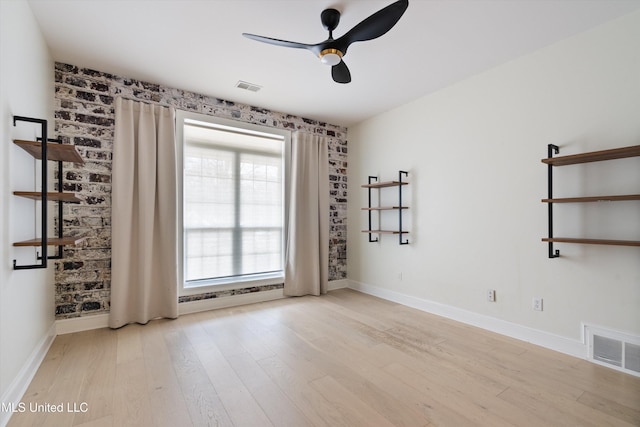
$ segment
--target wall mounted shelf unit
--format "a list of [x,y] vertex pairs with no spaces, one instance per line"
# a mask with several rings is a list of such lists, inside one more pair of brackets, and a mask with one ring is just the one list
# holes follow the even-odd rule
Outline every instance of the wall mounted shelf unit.
[[541,201],[548,204],[548,237],[541,240],[548,243],[549,247],[548,258],[556,258],[560,256],[559,250],[554,249],[554,242],[569,243],[627,246],[640,247],[640,241],[579,238],[553,237],[553,205],[557,203],[583,203],[608,201],[612,202],[621,201],[640,201],[640,194],[591,196],[583,197],[553,198],[553,167],[611,160],[640,156],[640,145],[584,153],[557,157],[552,156],[559,153],[559,146],[548,144],[548,157],[540,161],[548,165],[548,198]]
[[[399,245],[405,245],[409,243],[408,239],[404,239],[403,235],[410,233],[403,229],[403,211],[409,208],[403,205],[402,190],[403,186],[410,184],[402,179],[408,176],[408,172],[404,171],[398,171],[398,180],[381,182],[376,176],[368,176],[368,184],[363,184],[362,187],[368,189],[368,206],[361,209],[368,212],[368,229],[361,231],[368,234],[369,242],[379,242],[379,237],[373,238],[373,234],[394,234],[399,236]],[[387,230],[373,229],[372,222],[372,214],[376,211],[380,213],[383,211],[397,211],[398,215],[398,228],[393,230]],[[397,205],[387,206],[372,206],[372,190],[380,190],[385,188],[398,188],[398,201]],[[378,196],[378,201],[381,199]]]
[[[13,268],[17,270],[41,268],[46,268],[48,259],[62,259],[63,246],[70,245],[76,245],[85,239],[81,237],[63,237],[63,202],[77,203],[81,201],[72,193],[67,193],[62,190],[63,162],[84,163],[75,146],[62,144],[60,140],[48,139],[47,134],[47,120],[20,116],[14,116],[13,121],[15,127],[18,121],[40,124],[41,129],[41,137],[34,141],[16,139],[12,141],[36,159],[40,160],[41,174],[40,191],[13,191],[14,196],[26,198],[41,202],[41,229],[39,238],[12,243],[17,247],[40,247],[40,253],[36,256],[39,263],[27,265],[17,265],[17,260],[13,260]],[[57,237],[53,238],[48,237],[48,201],[54,201],[58,203],[58,214]],[[47,191],[48,187],[48,161],[58,161],[57,175],[58,191],[54,192]],[[47,246],[57,246],[57,254],[52,256],[47,255]]]

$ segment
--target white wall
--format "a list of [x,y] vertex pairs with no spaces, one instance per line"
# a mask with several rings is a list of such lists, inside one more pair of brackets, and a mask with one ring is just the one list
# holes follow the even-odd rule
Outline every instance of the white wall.
[[[39,135],[39,126],[20,124],[15,128],[12,123],[12,115],[18,115],[49,119],[49,133],[53,132],[53,62],[48,53],[48,49],[27,3],[21,1],[0,1],[0,62],[1,66],[0,121],[0,305],[0,402],[7,404],[18,399],[32,370],[39,362],[37,358],[51,341],[54,322],[53,303],[53,269],[14,271],[12,267],[12,259],[26,257],[22,264],[34,262],[32,249],[29,256],[12,246],[13,241],[34,237],[34,203],[28,200],[21,200],[11,194],[15,190],[29,190],[33,188],[35,162],[11,141],[15,138],[32,139]],[[0,415],[0,426],[9,414],[3,411]]]
[[[539,161],[546,156],[548,142],[561,146],[561,155],[640,144],[640,13],[634,13],[506,64],[349,128],[349,189],[348,278],[356,285],[382,293],[399,295],[483,317],[580,342],[582,321],[640,335],[640,248],[558,244],[562,258],[547,259],[547,244],[539,240],[547,234],[547,205],[539,201],[547,196],[546,166]],[[399,247],[397,237],[382,236],[381,243],[368,243],[366,234],[359,232],[366,228],[366,190],[359,187],[369,175],[379,175],[382,180],[396,178],[398,169],[410,170],[411,244]],[[621,202],[605,204],[556,205],[555,236],[640,240],[640,202]],[[556,169],[555,196],[615,194],[637,194],[640,190],[640,159],[636,158]],[[530,309],[533,296],[545,298],[543,313]],[[497,303],[487,302],[485,290],[497,289]]]

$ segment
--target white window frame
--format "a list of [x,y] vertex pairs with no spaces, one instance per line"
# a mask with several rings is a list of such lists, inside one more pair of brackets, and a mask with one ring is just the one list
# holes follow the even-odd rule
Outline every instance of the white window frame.
[[184,296],[266,285],[282,284],[284,280],[284,271],[247,277],[236,277],[220,278],[198,281],[199,285],[188,286],[184,278],[184,220],[183,216],[184,202],[183,184],[184,168],[184,121],[193,120],[210,123],[215,126],[235,128],[250,132],[264,133],[281,136],[284,140],[284,214],[283,257],[286,243],[286,225],[288,221],[290,162],[291,132],[287,130],[226,119],[193,112],[176,110],[176,126],[178,173],[178,181],[177,185],[178,193],[178,261],[179,269],[178,274],[180,286],[179,295]]

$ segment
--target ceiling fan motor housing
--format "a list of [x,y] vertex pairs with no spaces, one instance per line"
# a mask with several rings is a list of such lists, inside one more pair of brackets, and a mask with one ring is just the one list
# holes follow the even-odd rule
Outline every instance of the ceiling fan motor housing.
[[338,10],[331,8],[324,10],[321,14],[321,19],[323,27],[331,33],[338,25],[340,20],[340,13]]

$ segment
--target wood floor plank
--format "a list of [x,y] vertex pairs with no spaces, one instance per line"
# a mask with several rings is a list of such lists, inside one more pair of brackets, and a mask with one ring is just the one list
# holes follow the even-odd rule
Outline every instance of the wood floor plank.
[[236,355],[228,360],[238,376],[267,415],[271,422],[275,426],[283,426],[298,427],[311,426],[312,424],[296,406],[271,379],[250,355],[249,353]]
[[134,427],[138,426],[153,425],[153,419],[148,386],[146,380],[144,359],[141,357],[133,360],[127,360],[117,364],[116,369],[114,396],[113,423],[119,426],[129,426]]
[[114,425],[131,426],[152,425],[153,419],[147,380],[145,372],[145,362],[142,347],[141,333],[143,325],[132,324],[115,331],[117,338],[117,343],[115,373],[113,421]]
[[[204,327],[200,323],[191,325],[184,332],[196,350],[199,359],[221,402],[234,425],[239,426],[263,425],[268,426],[272,424],[266,414],[235,372],[216,344],[214,340],[210,338]],[[205,340],[209,344],[202,344]]]
[[[315,353],[316,364],[323,366],[326,372],[331,372],[333,377],[346,389],[357,396],[364,402],[380,411],[388,420],[396,425],[420,425],[429,423],[423,416],[395,396],[387,393],[388,385],[381,381],[377,383],[371,381],[371,372],[363,368],[366,364],[366,360],[362,360],[362,351],[366,353],[369,347],[364,345],[357,350],[357,343],[347,338],[344,342],[351,343],[346,346],[340,346],[334,330],[330,337],[322,318],[310,306],[305,309],[295,313],[296,319],[304,319],[315,329],[325,331],[325,334],[307,336],[301,335],[311,346],[310,351]],[[353,351],[348,347],[355,346]]]
[[447,354],[447,359],[459,361],[456,363],[467,363],[472,372],[480,372],[484,375],[499,381],[506,386],[518,389],[538,388],[551,396],[578,398],[583,390],[564,380],[560,377],[556,377],[544,372],[544,368],[538,368],[539,365],[545,366],[545,359],[538,359],[534,364],[522,362],[521,356],[507,353],[503,353],[492,351],[477,351],[477,347],[459,342],[447,341],[438,345],[438,349]]
[[328,374],[319,365],[315,363],[314,354],[307,351],[309,344],[278,322],[272,322],[270,316],[260,315],[265,313],[248,313],[247,321],[247,325],[254,333],[257,340],[259,340],[284,362],[298,373],[304,380],[309,381],[326,376]]
[[75,427],[111,427],[114,425],[113,422],[113,418],[111,415],[104,417],[76,425]]
[[167,325],[168,320],[158,320],[147,324],[141,337],[141,345],[145,366],[146,381],[154,426],[161,427],[170,427],[178,425],[190,418],[185,398],[181,391],[175,368],[171,370],[172,362],[165,338],[165,331],[174,331]]
[[310,386],[310,382],[306,381],[298,372],[290,367],[277,356],[273,356],[265,359],[261,359],[258,363],[265,372],[271,379],[296,406],[312,424],[318,427],[349,427],[346,420],[342,418],[337,410],[323,396]]
[[[406,426],[427,425],[432,421],[438,420],[439,416],[433,411],[429,401],[413,391],[395,377],[380,369],[369,362],[370,356],[369,351],[374,353],[375,349],[355,349],[338,341],[324,338],[315,341],[318,347],[328,354],[335,355],[347,368],[352,370],[377,388],[379,393],[384,393],[392,397],[380,402],[375,402],[370,397],[365,400],[375,403],[385,417],[396,426]],[[361,401],[363,394],[359,394]]]
[[340,414],[342,419],[346,420],[347,424],[353,426],[375,426],[379,427],[394,426],[373,408],[364,403],[355,395],[340,385],[332,376],[327,376],[313,381],[310,385],[316,390],[335,407]]
[[474,388],[472,383],[461,384],[452,382],[448,383],[441,378],[427,377],[399,363],[393,363],[385,367],[386,371],[415,389],[418,393],[431,395],[440,405],[445,406],[461,414],[474,423],[490,426],[513,426],[515,422],[521,421],[518,408],[514,405],[505,404],[501,399]]
[[640,426],[640,411],[629,407],[612,400],[590,392],[586,391],[582,395],[578,400],[578,402],[602,413],[612,416],[632,425],[636,426]]
[[[74,420],[74,425],[83,424],[106,417],[112,414],[114,410],[113,405],[116,369],[117,337],[117,332],[107,329],[94,330],[95,335],[90,344],[88,367],[79,395],[83,401],[77,404],[86,403],[86,412],[81,411],[76,414]],[[87,402],[91,402],[90,409]]]
[[575,364],[568,365],[564,368],[559,368],[553,372],[555,376],[573,384],[583,390],[602,396],[607,396],[608,398],[635,410],[640,412],[640,380],[636,377],[630,375],[620,374],[620,372],[610,369],[600,369],[603,367],[584,360],[580,360]]
[[140,334],[144,325],[132,324],[121,328],[116,331],[117,337],[117,356],[116,363],[118,364],[141,359],[143,355],[141,338]]
[[640,379],[618,371],[351,290],[342,289],[321,297],[290,298],[181,316],[175,320],[155,320],[146,325],[129,325],[117,330],[105,329],[57,336],[21,401],[27,405],[87,402],[88,412],[27,411],[13,415],[7,426],[103,427],[140,426],[300,426],[483,426],[640,426]]
[[198,426],[203,425],[232,426],[233,424],[230,419],[195,351],[183,332],[178,330],[168,332],[165,337],[171,358],[173,367],[176,372],[181,390],[187,406],[192,424]]
[[[53,399],[47,399],[43,396],[33,395],[29,403],[36,405],[35,418],[31,425],[37,426],[62,425],[73,425],[76,414],[67,410],[65,405],[83,402],[80,393],[81,385],[84,381],[89,369],[89,362],[91,358],[91,351],[93,340],[97,333],[96,331],[81,332],[73,339],[67,340],[62,350],[62,359],[51,386],[46,394],[57,398]],[[41,410],[42,405],[62,405],[62,411],[49,412]]]
[[[350,293],[339,290],[334,293],[328,294],[321,300],[322,306],[334,312],[365,324],[371,327],[381,330],[387,330],[389,327],[389,322],[379,317],[380,311],[373,311],[365,304],[369,301],[363,301],[360,299],[355,299],[349,298]],[[389,303],[382,305],[387,309],[396,303]]]
[[509,388],[498,397],[513,404],[526,411],[550,425],[577,425],[583,427],[596,427],[609,426],[630,427],[631,425],[616,418],[599,411],[594,411],[587,407],[567,398],[557,399],[558,398],[550,399],[545,395],[538,393],[525,392]]

